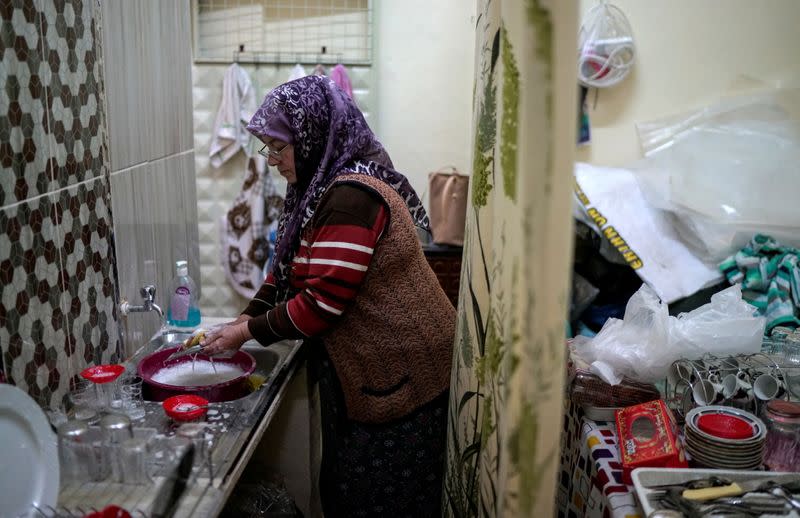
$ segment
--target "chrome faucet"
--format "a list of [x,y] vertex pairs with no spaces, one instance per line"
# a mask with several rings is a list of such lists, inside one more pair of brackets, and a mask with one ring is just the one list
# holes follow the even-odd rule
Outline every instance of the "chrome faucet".
[[148,312],[153,311],[157,313],[162,321],[164,316],[163,311],[155,302],[156,287],[152,285],[147,285],[140,288],[140,293],[143,299],[143,305],[132,305],[125,299],[123,299],[120,305],[120,310],[123,315],[136,312]]

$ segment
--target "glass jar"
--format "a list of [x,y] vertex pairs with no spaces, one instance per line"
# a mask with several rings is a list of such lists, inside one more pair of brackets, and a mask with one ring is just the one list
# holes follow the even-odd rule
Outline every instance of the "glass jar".
[[794,472],[800,469],[800,404],[782,400],[772,400],[767,404],[764,416],[767,432],[764,460],[765,464],[770,471]]

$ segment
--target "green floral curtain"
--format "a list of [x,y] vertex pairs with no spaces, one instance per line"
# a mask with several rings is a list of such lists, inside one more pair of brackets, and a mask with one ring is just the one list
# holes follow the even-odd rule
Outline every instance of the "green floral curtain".
[[463,264],[453,368],[448,435],[448,459],[443,507],[447,516],[552,516],[555,508],[555,491],[563,407],[564,339],[572,242],[571,195],[573,155],[575,144],[577,6],[575,0],[479,0],[476,21],[476,77],[474,88],[473,174]]

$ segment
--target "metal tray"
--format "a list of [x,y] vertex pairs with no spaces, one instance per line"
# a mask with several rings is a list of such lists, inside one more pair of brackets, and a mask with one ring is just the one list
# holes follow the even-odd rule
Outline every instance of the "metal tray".
[[638,468],[632,471],[632,479],[636,496],[643,511],[643,516],[648,516],[659,508],[654,507],[648,496],[654,492],[650,487],[668,484],[677,484],[714,475],[729,479],[735,482],[755,479],[763,477],[765,481],[779,476],[793,476],[800,477],[800,473],[791,473],[756,471],[724,470],[677,468]]

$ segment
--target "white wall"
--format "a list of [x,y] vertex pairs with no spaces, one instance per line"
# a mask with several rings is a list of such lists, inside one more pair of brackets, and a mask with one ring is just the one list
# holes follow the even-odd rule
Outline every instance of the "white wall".
[[[621,8],[631,23],[637,50],[637,61],[631,75],[614,88],[600,90],[596,108],[590,110],[592,141],[590,146],[579,150],[577,159],[603,165],[626,165],[641,156],[634,123],[676,113],[708,102],[725,93],[741,73],[763,78],[782,71],[788,66],[800,64],[800,0],[672,0],[668,1],[614,0],[614,4]],[[596,0],[581,0],[581,14],[596,4]],[[590,91],[590,105],[594,98],[594,91]]]
[[373,3],[375,10],[374,26],[376,47],[374,57],[377,99],[372,127],[388,151],[397,169],[407,175],[415,188],[421,195],[427,186],[427,173],[447,165],[454,165],[463,172],[471,174],[471,135],[474,46],[475,0],[380,0]]

